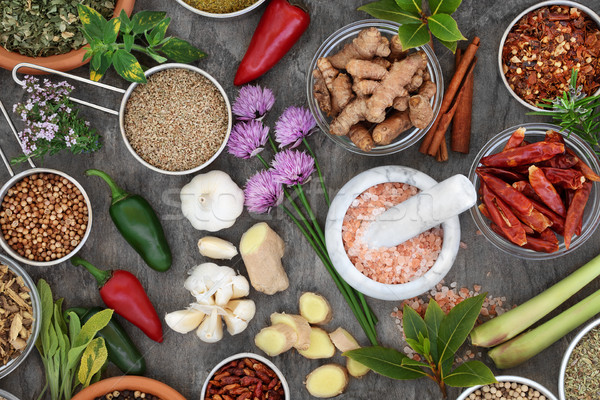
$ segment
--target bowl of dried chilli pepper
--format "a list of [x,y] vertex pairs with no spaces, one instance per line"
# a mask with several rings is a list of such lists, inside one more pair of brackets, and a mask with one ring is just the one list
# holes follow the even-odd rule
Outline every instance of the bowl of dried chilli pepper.
[[577,136],[568,132],[560,132],[560,127],[551,124],[529,123],[507,129],[494,136],[480,151],[470,169],[469,178],[477,189],[480,198],[477,206],[470,211],[479,231],[497,248],[520,258],[541,260],[555,258],[573,251],[590,238],[600,223],[600,190],[598,186],[600,163],[594,152],[587,143]]

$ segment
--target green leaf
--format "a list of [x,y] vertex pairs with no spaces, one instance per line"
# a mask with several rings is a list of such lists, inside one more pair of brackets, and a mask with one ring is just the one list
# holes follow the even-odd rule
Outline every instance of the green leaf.
[[450,42],[441,40],[438,39],[438,41],[451,51],[453,54],[456,53],[457,45],[457,41]]
[[45,355],[47,357],[51,357],[55,354],[59,347],[59,344],[57,335],[53,325],[52,325],[47,328],[48,337],[48,341],[49,339],[47,351]]
[[437,342],[438,332],[441,324],[446,315],[444,312],[435,300],[431,299],[425,313],[424,321],[426,325],[431,348],[430,351],[433,361],[437,364],[439,361],[439,356],[437,348]]
[[450,360],[454,360],[456,352],[465,341],[473,327],[480,313],[482,305],[487,293],[466,299],[454,307],[446,316],[443,320],[439,328],[437,345],[438,349],[440,362],[444,363]]
[[107,22],[107,23],[104,27],[103,38],[103,42],[106,44],[114,43],[117,39],[121,22],[119,18],[114,18]]
[[398,31],[398,35],[404,50],[416,47],[421,46],[429,42],[430,38],[429,33],[427,29],[427,24],[421,23],[421,25],[409,24],[400,26]]
[[450,15],[446,14],[437,14],[428,17],[428,23],[431,33],[439,39],[450,42],[453,41],[464,40],[466,39],[459,30],[456,22]]
[[164,38],[166,34],[166,31],[170,23],[171,19],[170,18],[166,18],[159,22],[159,24],[151,31],[144,34],[150,46],[157,46]]
[[103,338],[99,337],[90,342],[83,353],[78,374],[78,381],[82,384],[83,388],[87,387],[94,376],[103,367],[107,360],[108,355],[104,340]]
[[121,10],[119,17],[118,17],[121,21],[120,30],[125,34],[129,34],[132,30],[132,23],[130,19],[124,10]]
[[162,63],[167,61],[168,59],[162,56],[157,53],[151,48],[147,48],[147,54],[152,58],[159,63]]
[[497,382],[491,370],[483,363],[475,360],[476,361],[469,361],[462,364],[455,369],[448,375],[444,377],[444,382],[448,385],[454,387],[467,387],[479,385],[485,385]]
[[41,304],[41,312],[42,316],[41,329],[41,334],[42,336],[48,331],[51,321],[53,314],[54,307],[54,303],[51,289],[49,285],[44,279],[39,279],[37,286],[37,290],[40,298]]
[[428,364],[423,362],[414,360],[408,357],[407,357],[403,360],[402,365],[405,366],[414,366],[424,368],[432,368]]
[[92,57],[90,64],[91,69],[95,70],[95,71],[99,69],[101,64],[101,58],[103,54],[101,53],[95,53]]
[[69,335],[72,339],[73,338],[77,337],[81,330],[81,323],[79,318],[78,315],[73,312],[68,312]]
[[419,333],[424,337],[428,337],[427,327],[424,320],[421,317],[413,308],[405,304],[403,310],[403,316],[402,320],[404,333],[407,339],[412,339],[422,343],[419,339]]
[[408,11],[412,13],[420,14],[422,10],[421,5],[421,0],[395,0],[395,1],[399,8],[403,10]]
[[421,24],[422,22],[419,14],[406,11],[399,8],[395,0],[382,0],[366,4],[358,8],[359,11],[363,11],[376,18],[394,21],[404,25],[405,24]]
[[85,5],[79,3],[77,6],[79,18],[82,25],[82,29],[90,36],[101,40],[103,37],[104,28],[107,23],[106,19],[99,13],[93,9]]
[[134,43],[134,41],[135,37],[133,35],[129,34],[125,34],[123,35],[124,49],[128,52],[130,52]]
[[424,354],[424,350],[422,344],[422,343],[417,340],[409,338],[407,338],[405,339],[408,345],[416,352],[420,354]]
[[189,63],[197,60],[205,56],[203,52],[186,41],[178,38],[172,37],[163,45],[160,49],[167,57],[177,62],[184,63]]
[[166,14],[165,12],[151,11],[145,10],[136,13],[131,19],[132,29],[135,34],[140,34],[148,30],[152,29],[156,26],[165,18]]
[[114,53],[112,58],[112,62],[117,73],[125,79],[132,82],[146,83],[146,79],[143,71],[140,64],[134,56],[123,49],[119,49]]
[[451,14],[455,12],[460,5],[463,0],[428,0],[430,10],[432,15],[435,15],[439,13]]
[[73,346],[87,345],[93,339],[97,332],[105,327],[110,321],[112,317],[113,313],[113,309],[105,309],[95,314],[82,326],[81,330],[78,335],[74,339]]
[[403,362],[410,358],[394,349],[385,348],[380,346],[374,346],[372,347],[365,347],[343,353],[343,355],[351,358],[363,364],[379,374],[393,379],[406,380],[417,379],[427,375],[421,368],[410,365],[403,366]]

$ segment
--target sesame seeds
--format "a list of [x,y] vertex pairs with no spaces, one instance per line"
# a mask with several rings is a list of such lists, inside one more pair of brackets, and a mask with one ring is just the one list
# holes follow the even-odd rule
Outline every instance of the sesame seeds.
[[158,168],[168,171],[185,171],[204,164],[218,151],[226,137],[229,119],[226,103],[218,88],[207,78],[197,72],[181,68],[174,68],[157,72],[148,77],[148,83],[137,85],[126,104],[124,119],[124,128],[125,134],[133,150],[146,162]]

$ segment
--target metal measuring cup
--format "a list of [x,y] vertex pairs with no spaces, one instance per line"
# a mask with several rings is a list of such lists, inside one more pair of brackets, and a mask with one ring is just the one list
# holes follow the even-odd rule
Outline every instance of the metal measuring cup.
[[159,168],[149,163],[137,154],[131,145],[125,133],[124,123],[125,107],[134,89],[137,87],[138,83],[132,83],[126,90],[80,77],[67,73],[28,63],[20,63],[15,66],[12,71],[13,80],[21,86],[24,82],[17,77],[19,69],[25,67],[42,71],[61,76],[123,94],[123,97],[118,111],[114,110],[92,103],[71,97],[72,101],[119,117],[119,124],[121,135],[126,147],[136,160],[146,167],[156,172],[169,175],[184,175],[197,172],[203,169],[213,162],[221,153],[224,149],[226,145],[230,135],[232,127],[232,110],[228,97],[221,85],[210,74],[199,68],[187,64],[175,63],[162,64],[149,69],[145,73],[146,78],[157,72],[169,69],[187,69],[200,74],[209,80],[218,89],[224,100],[228,114],[228,122],[227,131],[222,143],[218,150],[204,163],[191,169],[180,171],[170,171]]
[[[10,246],[5,239],[3,234],[0,234],[0,246],[14,259],[27,264],[37,266],[49,266],[58,264],[69,259],[79,251],[88,239],[91,230],[92,222],[92,209],[90,200],[85,190],[80,183],[68,174],[64,172],[53,169],[36,167],[32,160],[28,157],[28,163],[32,167],[15,175],[10,164],[1,147],[0,148],[0,156],[11,177],[0,189],[0,202],[2,202],[8,191],[11,188],[18,182],[28,176],[42,173],[58,175],[65,178],[75,185],[79,190],[84,198],[87,208],[88,219],[85,233],[77,246],[72,251],[61,258],[49,261],[34,261],[22,256]],[[6,109],[0,100],[0,109],[19,144],[21,142],[15,127]]]

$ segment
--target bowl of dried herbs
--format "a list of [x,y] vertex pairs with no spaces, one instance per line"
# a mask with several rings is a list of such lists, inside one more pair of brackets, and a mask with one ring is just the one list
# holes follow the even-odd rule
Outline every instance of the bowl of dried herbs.
[[[77,9],[78,0],[55,0],[51,2],[12,0],[0,0],[0,63],[0,67],[10,70],[19,63],[27,62],[62,71],[70,71],[88,62],[83,60],[87,42],[81,32]],[[91,7],[107,18],[119,15],[122,9],[130,16],[136,0],[83,0],[82,3]],[[30,74],[41,74],[39,70],[23,69],[19,72]]]
[[267,0],[175,0],[180,4],[189,10],[195,13],[206,17],[215,18],[230,18],[239,16],[247,13],[257,8]]

